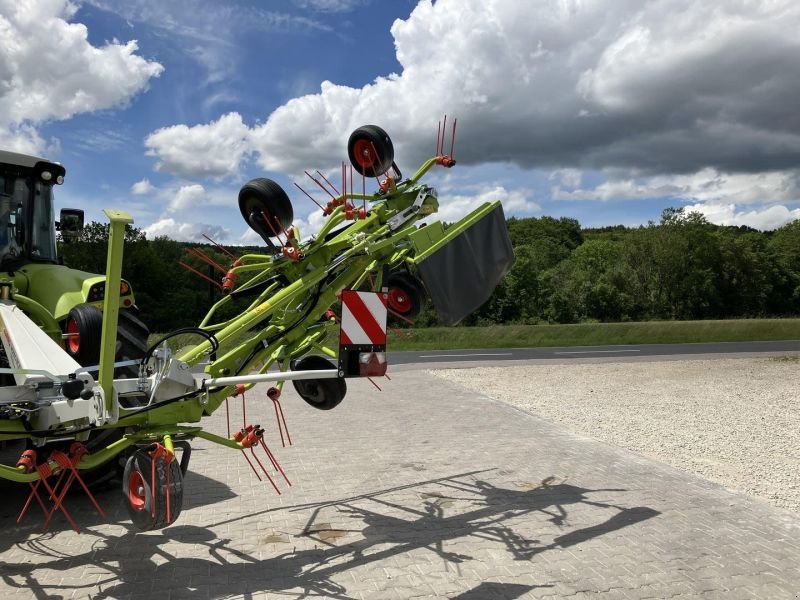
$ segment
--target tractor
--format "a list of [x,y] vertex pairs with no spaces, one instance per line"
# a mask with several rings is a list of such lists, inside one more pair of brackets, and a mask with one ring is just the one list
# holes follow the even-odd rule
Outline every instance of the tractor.
[[[54,187],[64,183],[65,168],[60,164],[41,158],[0,150],[0,297],[7,299],[13,296],[14,302],[46,333],[65,349],[68,354],[83,366],[97,365],[100,360],[100,341],[103,318],[102,308],[107,277],[70,268],[57,256],[56,231],[60,232],[65,243],[75,240],[83,228],[84,214],[81,209],[61,209],[58,222],[54,218]],[[139,318],[131,285],[123,279],[120,285],[120,307],[115,360],[122,362],[140,359],[146,350],[148,328]],[[7,367],[7,360],[0,356],[0,366]],[[136,369],[128,366],[129,373],[135,373]]]

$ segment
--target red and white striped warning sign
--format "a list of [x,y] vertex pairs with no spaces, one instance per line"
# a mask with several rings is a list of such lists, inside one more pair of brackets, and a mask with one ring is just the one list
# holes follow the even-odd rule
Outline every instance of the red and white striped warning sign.
[[384,293],[365,292],[353,290],[342,290],[342,309],[340,343],[346,345],[385,345],[387,337],[386,330],[387,316],[386,297]]

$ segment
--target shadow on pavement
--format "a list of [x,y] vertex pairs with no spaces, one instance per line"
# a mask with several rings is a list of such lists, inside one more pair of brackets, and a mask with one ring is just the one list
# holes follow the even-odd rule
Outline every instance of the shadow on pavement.
[[451,598],[451,600],[482,600],[505,599],[512,600],[520,597],[537,586],[533,586],[518,584],[483,582],[473,589],[458,595]]
[[[40,507],[34,502],[25,516],[21,525],[17,525],[16,519],[30,492],[30,486],[0,479],[0,533],[0,554],[19,540],[42,531],[43,517]],[[108,519],[103,519],[94,511],[84,493],[77,484],[70,489],[65,504],[68,510],[82,529],[104,523],[129,524],[129,519],[121,491],[121,481],[112,481],[101,484],[92,490],[98,502],[108,515]],[[183,510],[214,504],[236,497],[229,486],[201,474],[189,471],[185,480],[191,484],[186,487],[183,504]],[[63,516],[57,513],[48,528],[50,532],[69,530],[70,526]]]
[[[211,597],[244,594],[259,590],[296,597],[350,598],[347,589],[333,577],[356,568],[412,551],[426,550],[454,566],[473,559],[469,555],[448,550],[444,545],[468,538],[500,545],[516,560],[528,560],[539,554],[570,547],[657,516],[658,512],[648,507],[628,507],[591,500],[594,493],[620,493],[626,490],[594,490],[546,480],[537,488],[524,490],[505,489],[462,474],[340,500],[273,511],[311,511],[305,529],[294,535],[313,538],[316,548],[279,553],[262,560],[230,546],[231,540],[218,538],[212,529],[180,524],[155,533],[141,534],[131,531],[118,538],[88,531],[84,534],[98,537],[92,551],[72,557],[49,550],[46,534],[19,544],[26,551],[53,556],[46,564],[3,565],[2,580],[9,587],[26,588],[38,599],[58,597],[62,591],[71,597],[77,587],[42,584],[36,574],[53,582],[52,572],[92,567],[90,572],[100,576],[83,586],[95,598],[122,598],[164,585],[173,592],[189,593],[198,588],[209,588]],[[569,507],[586,505],[614,513],[609,518],[553,537],[548,544],[517,534],[508,521],[536,513],[553,525],[540,532],[545,536],[566,527]],[[536,586],[494,583],[484,583],[458,598],[518,597]],[[168,544],[174,553],[175,542],[206,548],[207,557],[181,558],[163,548]],[[353,526],[344,530],[334,530],[329,523],[321,523],[321,515],[333,512]],[[359,533],[361,538],[345,544],[341,536],[352,537]],[[449,515],[444,511],[456,500],[459,504]],[[225,529],[233,520],[209,525]],[[399,492],[407,492],[402,503],[395,498]],[[408,496],[409,489],[415,492],[411,501]],[[439,491],[427,492],[434,484]]]

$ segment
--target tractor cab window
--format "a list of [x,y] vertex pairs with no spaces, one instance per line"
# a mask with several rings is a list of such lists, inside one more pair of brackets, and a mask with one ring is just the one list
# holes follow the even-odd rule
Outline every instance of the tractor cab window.
[[39,182],[35,182],[34,187],[33,218],[31,232],[31,258],[35,260],[56,261],[55,228],[55,223],[53,211],[53,204],[52,185]]
[[54,223],[52,185],[44,182],[31,183],[30,179],[26,176],[8,172],[0,174],[0,265],[29,260],[52,262],[56,261],[55,231]]
[[0,265],[19,259],[24,256],[25,236],[24,226],[29,194],[27,179],[13,175],[0,175]]

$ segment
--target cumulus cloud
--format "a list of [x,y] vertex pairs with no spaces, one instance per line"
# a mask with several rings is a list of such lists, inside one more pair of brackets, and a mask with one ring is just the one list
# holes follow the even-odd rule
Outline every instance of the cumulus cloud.
[[800,124],[792,109],[800,92],[800,39],[794,34],[800,25],[800,5],[790,0],[756,3],[697,3],[690,0],[565,2],[498,0],[422,0],[406,20],[397,20],[391,28],[402,73],[380,77],[362,89],[324,82],[319,93],[296,98],[274,111],[253,134],[261,165],[268,169],[294,172],[307,164],[322,164],[343,153],[343,142],[354,127],[369,122],[381,123],[397,141],[400,164],[414,163],[430,151],[430,127],[444,111],[459,115],[458,155],[462,162],[511,161],[525,167],[552,166],[582,168],[622,167],[657,172],[693,172],[708,166],[723,171],[756,171],[794,166],[800,157]]
[[153,239],[157,237],[167,237],[179,241],[196,241],[202,238],[203,233],[214,239],[224,243],[231,239],[231,231],[221,226],[202,223],[195,223],[179,222],[172,218],[163,218],[144,228],[144,232],[149,239]]
[[145,90],[151,78],[159,76],[164,69],[159,63],[147,60],[136,54],[138,47],[136,41],[122,42],[114,41],[97,48],[89,42],[87,29],[83,24],[70,22],[75,13],[75,5],[67,0],[31,0],[24,2],[13,0],[0,0],[0,142],[6,147],[33,153],[43,152],[45,144],[36,127],[46,121],[67,119],[77,114],[124,105],[137,94]]
[[131,185],[131,193],[135,195],[145,195],[150,194],[156,190],[156,189],[147,178],[145,178]]
[[[148,138],[150,153],[159,159],[159,168],[183,176],[222,177],[238,173],[252,156],[264,169],[296,175],[306,168],[327,168],[345,157],[348,133],[367,122],[381,125],[394,139],[397,163],[408,172],[431,154],[437,123],[443,113],[459,116],[456,156],[460,164],[513,163],[524,169],[551,171],[551,197],[564,200],[678,199],[701,207],[717,222],[744,223],[766,229],[796,217],[791,204],[800,200],[800,122],[795,109],[800,92],[800,4],[792,0],[761,2],[695,2],[691,0],[529,0],[421,0],[406,19],[397,19],[391,28],[401,72],[380,74],[371,84],[356,88],[325,80],[317,92],[297,97],[274,110],[263,123],[244,123],[236,112],[204,125],[167,127]],[[504,183],[440,196],[444,220],[458,219],[485,198],[505,197],[506,212],[535,213],[539,207],[524,193]],[[324,11],[356,0],[298,0]]]
[[747,210],[741,210],[734,204],[703,203],[688,206],[684,209],[688,212],[698,212],[704,215],[710,222],[722,225],[742,226],[743,225],[762,230],[774,230],[792,221],[800,219],[800,208],[791,210],[784,205],[777,205]]
[[[598,0],[593,2],[538,0],[421,0],[407,19],[395,21],[391,29],[401,72],[378,77],[373,83],[357,88],[326,81],[317,93],[295,98],[273,111],[264,123],[253,125],[245,142],[265,169],[298,174],[304,168],[335,164],[345,153],[345,139],[354,128],[365,123],[380,123],[394,138],[398,165],[410,169],[431,153],[436,122],[445,111],[460,117],[456,154],[461,163],[512,162],[524,168],[619,169],[642,174],[689,174],[711,169],[723,173],[754,173],[795,169],[800,159],[800,123],[793,108],[800,93],[800,4],[793,1],[696,3],[691,0]],[[236,171],[247,152],[239,151],[213,172]],[[172,130],[176,138],[194,134],[196,127]],[[237,140],[246,139],[238,120],[234,125]]]
[[541,210],[540,206],[535,202],[529,199],[527,193],[521,190],[506,190],[502,185],[482,186],[471,194],[448,194],[446,188],[439,195],[439,209],[434,218],[447,222],[454,222],[470,213],[484,203],[500,200],[506,214],[512,213],[526,215],[530,215]]
[[206,192],[204,187],[199,184],[182,185],[173,196],[168,206],[168,212],[176,212],[186,210],[204,203],[204,199]]
[[190,127],[182,124],[163,128],[152,133],[146,139],[147,154],[159,159],[155,168],[182,177],[204,177],[219,178],[237,174],[244,158],[251,152],[249,145],[250,131],[243,122],[240,114],[234,112],[221,116],[218,120],[207,124]]
[[563,200],[619,200],[670,197],[692,201],[715,202],[730,202],[738,204],[747,204],[771,202],[788,202],[800,200],[800,178],[795,171],[769,171],[761,173],[724,173],[708,168],[688,175],[666,175],[632,178],[621,176],[612,172],[607,174],[607,180],[592,188],[578,188],[571,184],[576,183],[562,180],[551,190],[553,198]]

